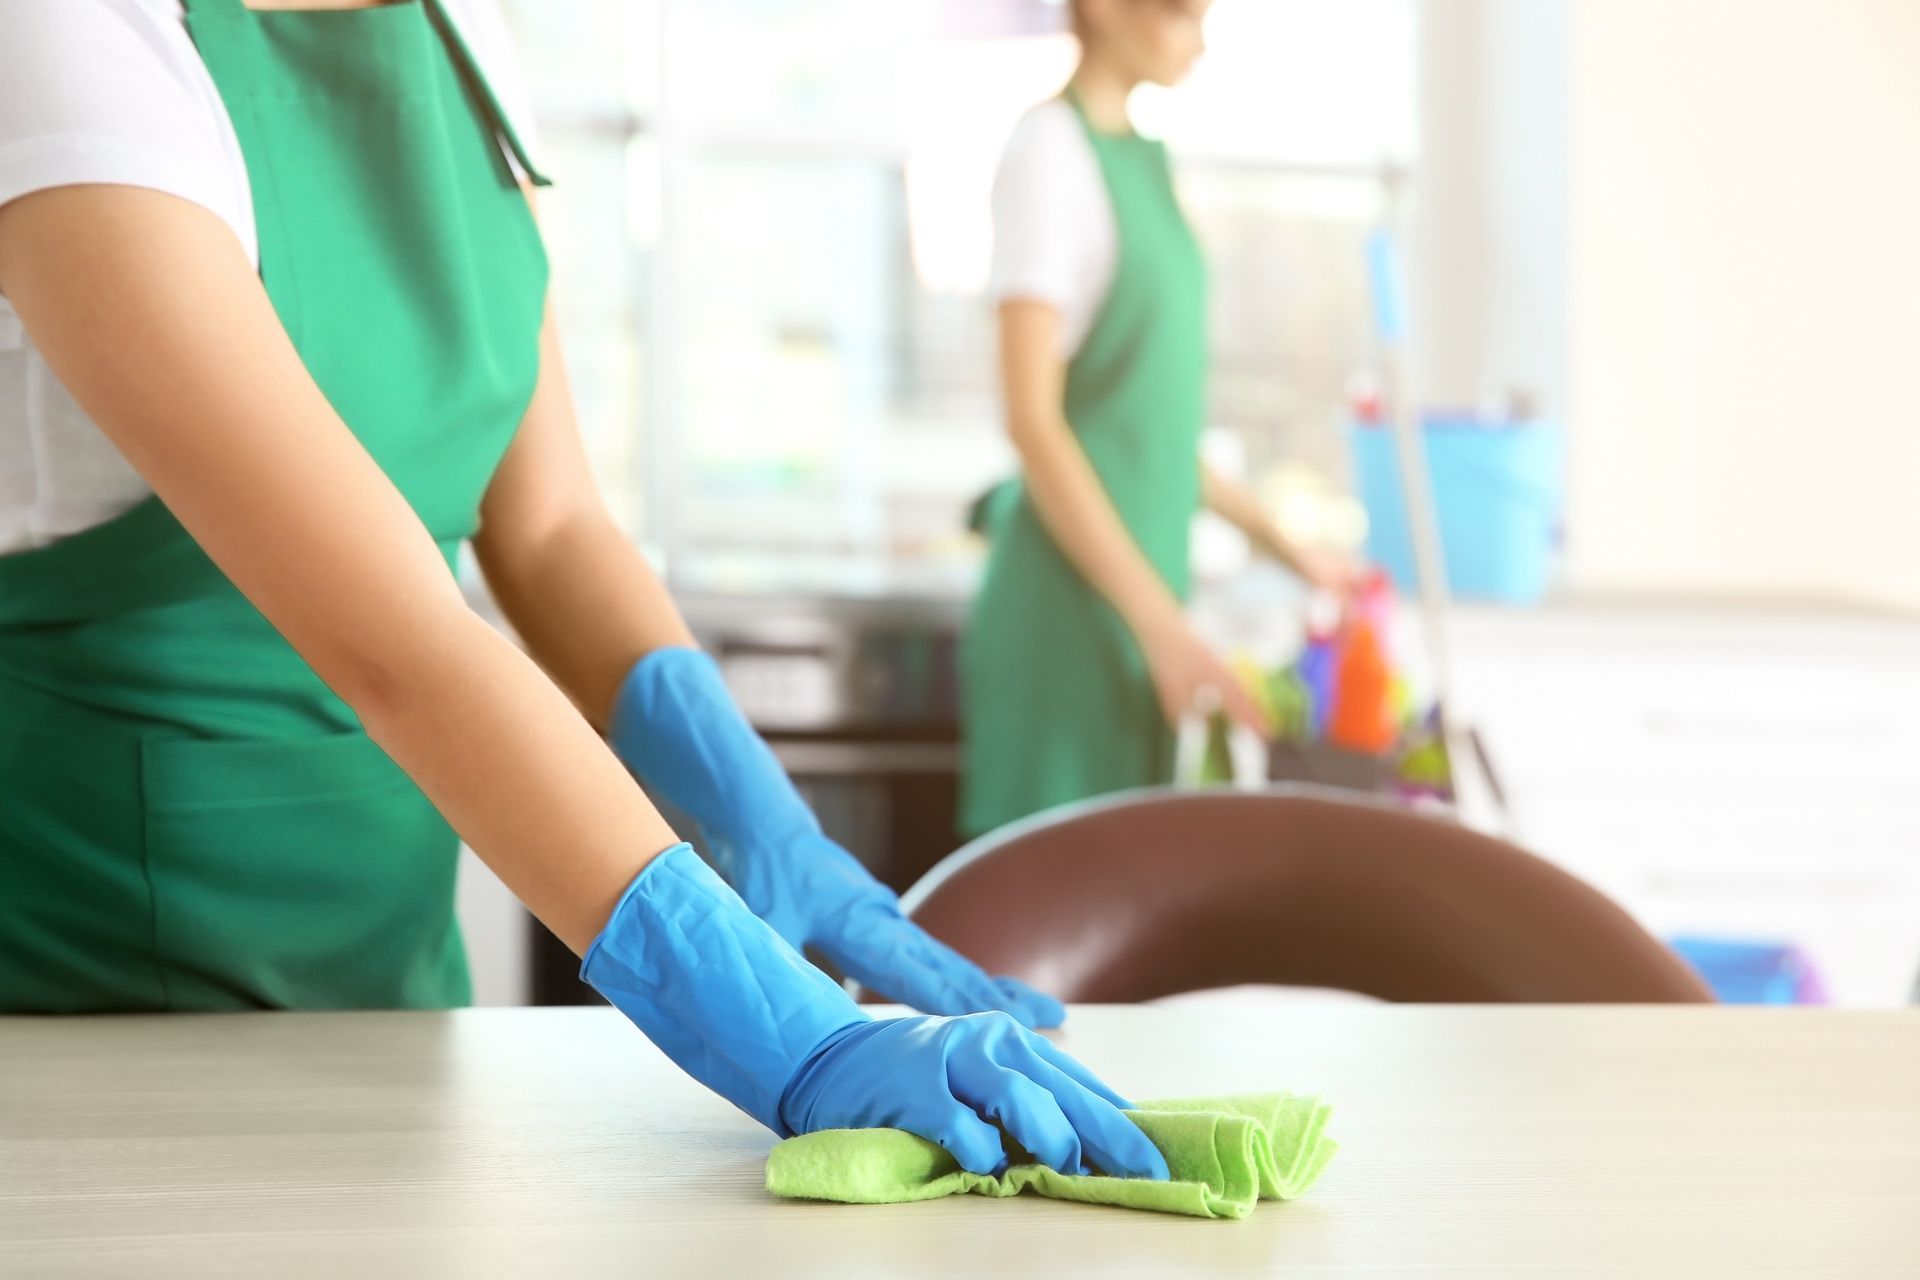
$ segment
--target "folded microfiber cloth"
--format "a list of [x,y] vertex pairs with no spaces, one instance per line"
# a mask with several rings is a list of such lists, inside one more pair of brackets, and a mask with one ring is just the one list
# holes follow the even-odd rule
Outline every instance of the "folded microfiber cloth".
[[1338,1148],[1323,1132],[1331,1109],[1316,1097],[1271,1094],[1148,1102],[1128,1114],[1164,1154],[1172,1176],[1170,1182],[1063,1174],[1037,1164],[1016,1165],[997,1177],[962,1170],[940,1146],[896,1129],[826,1130],[785,1139],[770,1152],[766,1174],[767,1190],[783,1197],[872,1204],[927,1200],[965,1192],[989,1196],[1011,1196],[1029,1188],[1047,1197],[1202,1217],[1245,1218],[1260,1199],[1295,1199],[1312,1185]]

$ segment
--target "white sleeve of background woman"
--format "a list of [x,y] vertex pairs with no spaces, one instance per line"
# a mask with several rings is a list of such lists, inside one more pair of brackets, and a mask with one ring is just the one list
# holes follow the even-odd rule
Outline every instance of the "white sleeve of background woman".
[[995,305],[1010,300],[1043,301],[1060,311],[1060,356],[1070,359],[1084,341],[1112,281],[1117,253],[1117,234],[1110,199],[1095,156],[1077,115],[1069,103],[1057,98],[1032,109],[1022,119],[1008,141],[994,182],[992,204],[994,233],[990,293]]

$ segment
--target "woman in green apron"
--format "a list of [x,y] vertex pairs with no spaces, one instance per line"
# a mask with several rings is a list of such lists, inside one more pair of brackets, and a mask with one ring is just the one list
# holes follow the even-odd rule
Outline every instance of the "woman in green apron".
[[1011,139],[995,185],[994,293],[999,305],[1002,374],[1010,434],[1023,462],[1023,479],[990,495],[980,515],[992,549],[963,645],[965,765],[961,826],[973,835],[1063,802],[1172,779],[1173,726],[1209,688],[1232,718],[1264,732],[1260,711],[1186,620],[1189,524],[1203,501],[1317,586],[1343,586],[1348,573],[1338,561],[1291,545],[1246,489],[1201,467],[1197,449],[1206,411],[1207,321],[1203,256],[1177,202],[1164,145],[1134,133],[1128,119],[1128,95],[1143,81],[1170,86],[1183,78],[1202,50],[1202,22],[1210,0],[1074,0],[1071,11],[1082,58],[1063,96],[1030,111]]
[[[1005,1165],[1004,1135],[1055,1167],[1165,1177],[1164,1161],[1120,1113],[1124,1100],[1028,1028],[1060,1020],[1059,1004],[1013,981],[991,978],[905,921],[893,895],[826,837],[592,491],[547,309],[545,256],[524,185],[542,182],[466,33],[499,25],[482,0],[194,0],[135,5],[63,0],[0,14],[0,354],[29,371],[34,402],[0,404],[0,413],[37,413],[57,391],[152,490],[113,516],[0,555],[0,1012],[455,1006],[468,998],[467,964],[451,908],[460,837],[583,959],[582,974],[688,1071],[779,1133],[887,1123],[923,1134],[983,1173]],[[807,944],[880,991],[947,1016],[872,1020],[799,954]],[[527,653],[469,610],[451,568],[467,540]],[[233,184],[201,181],[193,147],[231,131],[252,220],[222,219]],[[728,884],[680,842],[635,784],[636,775],[700,822]]]

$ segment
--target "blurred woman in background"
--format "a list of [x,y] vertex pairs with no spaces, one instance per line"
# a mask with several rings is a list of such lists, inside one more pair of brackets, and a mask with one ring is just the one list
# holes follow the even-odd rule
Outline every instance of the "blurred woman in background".
[[1292,545],[1246,489],[1204,468],[1197,453],[1205,416],[1208,346],[1203,255],[1177,201],[1164,144],[1135,133],[1127,113],[1130,94],[1141,83],[1176,85],[1203,51],[1202,23],[1211,0],[1071,0],[1071,18],[1082,56],[1064,92],[1026,114],[1008,143],[994,186],[993,295],[998,306],[1001,370],[1009,432],[1023,464],[1023,480],[993,493],[980,514],[993,548],[964,642],[966,773],[960,823],[972,835],[1060,803],[1172,779],[1174,726],[1210,688],[1229,717],[1265,733],[1261,712],[1185,617],[1190,523],[1202,501],[1315,585],[1340,588],[1349,574],[1339,562]]

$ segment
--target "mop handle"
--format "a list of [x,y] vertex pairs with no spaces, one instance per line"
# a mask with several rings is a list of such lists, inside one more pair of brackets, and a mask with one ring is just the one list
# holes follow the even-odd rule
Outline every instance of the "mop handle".
[[1373,231],[1368,242],[1369,274],[1384,370],[1384,395],[1395,446],[1414,557],[1423,628],[1430,657],[1435,698],[1445,724],[1447,703],[1453,687],[1451,654],[1446,617],[1449,604],[1449,588],[1436,511],[1417,410],[1406,395],[1405,306],[1397,249],[1388,230],[1383,226]]

